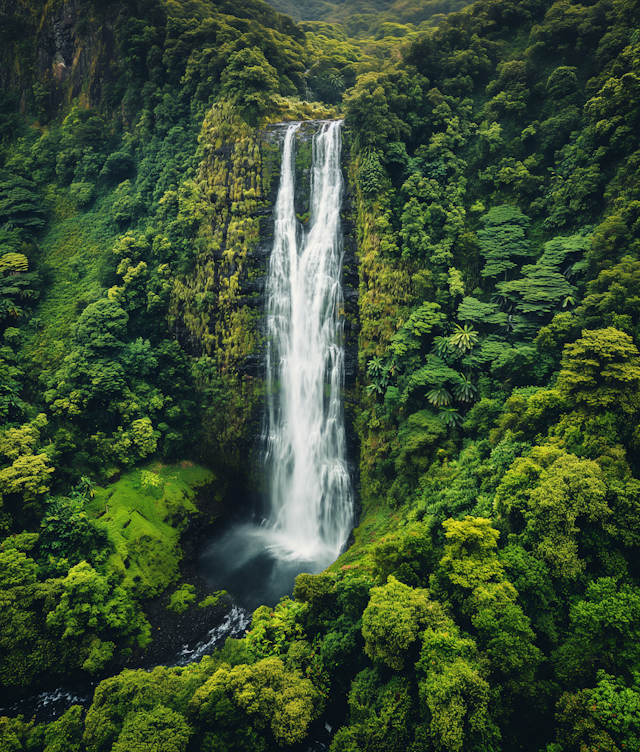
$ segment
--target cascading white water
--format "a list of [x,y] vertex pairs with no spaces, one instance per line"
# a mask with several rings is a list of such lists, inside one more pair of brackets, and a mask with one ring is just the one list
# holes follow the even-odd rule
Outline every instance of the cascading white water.
[[308,561],[324,567],[337,556],[348,535],[352,519],[352,490],[346,462],[346,447],[341,393],[344,377],[344,356],[341,319],[342,295],[340,283],[343,247],[340,219],[342,192],[340,122],[322,123],[313,141],[309,230],[305,231],[296,218],[294,205],[295,185],[295,135],[301,124],[291,124],[286,133],[283,150],[280,186],[275,209],[275,231],[269,271],[267,324],[268,328],[267,379],[268,406],[266,440],[268,461],[272,471],[271,494],[271,519],[272,549],[279,557]]
[[308,230],[297,221],[295,213],[295,141],[301,123],[288,126],[284,141],[279,191],[274,212],[275,230],[267,287],[267,405],[263,437],[268,467],[271,473],[269,515],[260,525],[252,521],[238,522],[214,540],[200,558],[200,573],[213,589],[226,589],[243,607],[253,610],[262,604],[275,605],[282,596],[292,593],[295,578],[301,571],[317,573],[336,559],[348,536],[352,521],[353,497],[347,466],[341,390],[344,377],[341,312],[342,300],[340,283],[343,248],[339,214],[342,194],[340,122],[320,123],[314,140],[310,192],[310,220]]

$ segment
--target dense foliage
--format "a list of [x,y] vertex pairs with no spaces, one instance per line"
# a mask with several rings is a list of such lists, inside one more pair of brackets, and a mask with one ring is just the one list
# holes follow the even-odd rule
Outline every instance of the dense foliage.
[[339,23],[349,36],[365,39],[380,39],[386,37],[402,37],[414,29],[427,29],[432,26],[437,26],[446,14],[459,10],[470,4],[464,0],[343,0],[339,3],[328,0],[303,0],[299,2],[292,0],[275,0],[270,4],[279,11],[287,14],[297,21]]
[[[263,132],[269,122],[344,114],[360,266],[358,379],[353,417],[360,438],[361,518],[354,545],[324,574],[298,576],[293,598],[256,611],[247,637],[186,668],[125,671],[101,682],[88,712],[75,705],[51,725],[0,718],[0,750],[268,750],[302,743],[324,716],[338,721],[331,752],[482,751],[578,752],[640,750],[640,225],[638,217],[640,7],[634,0],[480,1],[429,30],[390,4],[301,5],[310,20],[297,26],[258,0],[231,2],[140,2],[77,5],[76,41],[95,64],[85,67],[86,90],[75,91],[75,73],[52,79],[36,55],[47,12],[42,2],[7,6],[0,23],[6,67],[0,121],[0,457],[0,680],[6,691],[31,691],[40,682],[71,671],[98,672],[149,643],[145,599],[162,593],[179,578],[178,532],[195,509],[191,487],[213,479],[202,470],[187,483],[146,462],[193,457],[216,469],[219,488],[251,483],[248,447],[261,404],[260,341],[257,278],[265,272],[257,250],[278,166],[278,152]],[[105,50],[94,45],[97,28],[113,36],[114,56],[93,100]],[[183,583],[166,601],[175,613],[197,607],[193,586]]]

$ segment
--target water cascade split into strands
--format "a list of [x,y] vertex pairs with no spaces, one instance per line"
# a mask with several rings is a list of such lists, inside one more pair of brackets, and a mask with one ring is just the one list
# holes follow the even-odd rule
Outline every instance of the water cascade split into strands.
[[267,400],[263,438],[267,467],[271,475],[269,516],[261,525],[249,524],[238,525],[213,542],[201,558],[201,573],[213,588],[224,588],[243,606],[252,610],[262,604],[274,605],[281,596],[291,593],[297,573],[321,571],[337,557],[348,536],[352,521],[353,498],[346,460],[346,444],[341,393],[344,377],[344,356],[340,312],[342,301],[340,282],[343,251],[340,217],[342,191],[340,122],[321,123],[314,138],[308,231],[297,221],[295,211],[295,142],[300,123],[289,125],[284,138],[279,190],[274,212],[275,228],[267,286]]
[[279,557],[312,562],[322,568],[336,558],[347,537],[352,519],[352,494],[346,459],[346,445],[341,394],[344,378],[344,355],[340,314],[342,295],[340,282],[343,253],[340,213],[342,191],[340,122],[324,123],[314,139],[310,203],[310,229],[304,232],[295,215],[295,134],[300,124],[291,125],[286,133],[283,151],[280,188],[275,209],[275,233],[268,280],[268,328],[267,377],[268,408],[267,457],[272,470],[271,507],[273,546]]

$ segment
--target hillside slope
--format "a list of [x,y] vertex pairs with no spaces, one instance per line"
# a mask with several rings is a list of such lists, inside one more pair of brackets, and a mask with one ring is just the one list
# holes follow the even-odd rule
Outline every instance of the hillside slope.
[[296,21],[320,21],[342,24],[349,35],[364,38],[373,36],[390,35],[401,36],[401,31],[396,27],[411,24],[416,27],[436,25],[446,14],[464,9],[469,3],[464,0],[346,0],[340,3],[334,3],[323,0],[306,0],[302,2],[292,2],[292,0],[274,0],[270,4],[279,12],[288,15]]

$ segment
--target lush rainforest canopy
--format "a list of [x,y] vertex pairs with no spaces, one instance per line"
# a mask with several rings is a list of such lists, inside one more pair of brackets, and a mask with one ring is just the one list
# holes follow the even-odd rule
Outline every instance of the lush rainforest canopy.
[[[0,1],[0,677],[3,705],[74,676],[103,677],[89,709],[75,705],[49,725],[23,717],[0,717],[0,751],[245,752],[299,747],[321,718],[338,719],[330,752],[640,752],[640,81],[640,5],[634,0],[482,0],[470,6],[433,0],[274,3],[300,24],[258,0],[4,0]],[[265,136],[272,122],[344,116],[345,166],[358,250],[358,310],[348,314],[348,330],[358,335],[358,377],[347,396],[349,417],[359,438],[360,520],[352,547],[322,575],[299,575],[292,598],[257,609],[247,636],[184,668],[120,669],[153,644],[147,604],[158,600],[174,612],[214,607],[181,578],[181,534],[193,520],[214,517],[216,506],[257,482],[249,461],[263,398],[259,283],[266,261],[257,251],[278,173],[278,147]]]

